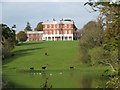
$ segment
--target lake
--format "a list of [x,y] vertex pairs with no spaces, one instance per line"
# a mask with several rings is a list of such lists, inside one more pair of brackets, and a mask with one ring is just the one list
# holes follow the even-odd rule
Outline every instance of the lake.
[[[107,78],[101,76],[101,75],[103,72],[103,70],[90,70],[74,69],[66,69],[62,70],[23,70],[15,71],[17,70],[4,71],[7,72],[7,76],[5,75],[3,76],[8,78],[9,82],[13,83],[15,88],[39,88],[44,87],[45,83],[47,83],[47,86],[50,87],[52,86],[52,88],[96,88],[101,85],[104,85],[105,81],[106,83]],[[9,76],[8,74],[9,72]]]

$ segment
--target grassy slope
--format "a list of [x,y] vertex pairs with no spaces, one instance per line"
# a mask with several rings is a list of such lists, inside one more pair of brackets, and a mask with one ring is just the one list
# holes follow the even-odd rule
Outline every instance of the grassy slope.
[[[62,69],[69,68],[69,66],[78,66],[80,62],[79,63],[78,54],[78,41],[66,41],[50,42],[51,41],[47,42],[25,43],[23,45],[19,46],[16,47],[14,51],[15,55],[15,56],[12,57],[5,62],[2,63],[7,67],[11,68],[24,69],[29,69],[31,67],[35,67],[35,69],[40,69],[41,66],[47,66],[49,70],[50,69]],[[48,54],[48,56],[45,55],[45,52],[49,53]]]
[[[106,67],[96,67],[98,68],[92,67],[85,67],[81,65],[80,66],[79,53],[78,41],[57,41],[53,42],[49,41],[47,42],[36,42],[24,43],[23,45],[19,46],[16,47],[13,52],[15,53],[15,56],[12,57],[3,62],[3,74],[11,81],[17,84],[17,85],[21,85],[25,87],[38,87],[40,83],[39,79],[40,80],[44,79],[43,78],[39,76],[36,76],[33,78],[30,77],[29,74],[24,74],[16,73],[16,71],[18,71],[22,69],[29,70],[30,67],[34,67],[36,70],[40,70],[42,66],[47,66],[47,69],[49,70],[53,70],[52,72],[54,74],[51,81],[54,86],[57,87],[62,87],[71,86],[72,88],[71,84],[76,87],[80,86],[73,85],[78,79],[80,76],[82,71],[83,76],[88,75],[92,75],[101,73],[105,68]],[[68,83],[69,80],[72,79],[69,75],[69,71],[70,70],[66,71],[70,66],[74,66],[79,69],[80,69],[80,72],[74,76],[73,81],[69,81],[72,83]],[[65,77],[61,77],[59,74],[59,70],[66,70],[62,72],[64,73],[63,76]],[[49,53],[48,54],[48,56],[45,55],[45,52]],[[48,75],[51,73],[51,71],[48,71]],[[62,81],[66,82],[62,84],[61,83]],[[55,71],[54,70],[58,70],[58,71],[53,72]],[[31,82],[32,81],[34,82]],[[41,82],[42,84],[42,81]]]

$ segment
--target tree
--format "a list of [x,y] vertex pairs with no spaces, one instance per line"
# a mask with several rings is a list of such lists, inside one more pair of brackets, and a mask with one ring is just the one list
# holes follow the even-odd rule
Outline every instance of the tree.
[[[118,0],[115,1],[111,0],[111,2],[100,2],[103,0],[99,0],[99,2],[93,2],[93,0],[88,0],[90,1],[84,4],[86,5],[90,5],[92,7],[93,11],[99,11],[102,19],[103,19],[103,24],[105,24],[103,38],[104,43],[102,45],[105,52],[103,56],[102,54],[103,59],[100,59],[100,62],[111,66],[111,74],[115,72],[117,72],[115,75],[117,75],[112,78],[110,78],[110,80],[106,83],[106,87],[110,87],[108,86],[115,88],[120,88],[119,82],[120,70],[120,60],[119,55],[120,53],[119,49],[120,51],[119,47],[120,48],[119,44],[120,40],[120,27],[119,29],[120,23],[120,1]],[[116,74],[118,73],[118,75]],[[103,57],[104,56],[106,57]]]
[[20,31],[17,35],[17,39],[19,42],[23,42],[27,40],[27,35],[24,31]]
[[103,22],[105,25],[104,41],[105,43],[111,41],[112,41],[119,37],[120,33],[120,27],[119,29],[120,21],[120,1],[116,2],[114,2],[113,4],[113,0],[111,0],[112,2],[100,2],[103,0],[99,0],[99,2],[92,2],[95,0],[91,0],[88,2],[84,4],[86,5],[87,4],[91,6],[94,12],[95,11],[99,11],[102,19],[104,19]]
[[[96,8],[100,11],[101,15],[101,17],[104,18],[105,26],[105,30],[103,38],[104,38],[104,45],[103,45],[105,50],[110,52],[111,53],[114,51],[118,52],[119,45],[118,45],[120,34],[120,27],[119,29],[120,21],[120,1],[113,2],[113,1],[111,2],[97,2],[95,3],[91,2],[87,2],[87,4],[89,4],[92,8],[93,6],[94,11]],[[119,62],[120,62],[120,61],[118,58]],[[114,62],[115,61],[111,62],[114,63]],[[118,62],[119,66],[120,66],[120,65]],[[100,1],[102,0],[98,0]]]
[[101,45],[102,41],[102,37],[103,31],[100,27],[98,22],[92,21],[89,22],[85,25],[84,26],[82,30],[81,32],[80,30],[80,35],[82,35],[80,41],[81,46],[83,43],[83,46],[86,46],[86,48],[93,48],[93,47],[98,45],[99,47]]
[[6,24],[0,24],[0,27],[2,31],[2,38],[1,42],[2,46],[2,55],[4,58],[7,54],[8,53],[14,48],[15,44],[15,39],[16,41],[15,34],[15,30],[10,29]]
[[88,52],[89,52],[89,50],[97,46],[101,46],[102,38],[103,31],[100,27],[99,23],[95,21],[91,21],[89,22],[85,25],[84,26],[82,30],[80,30],[80,36],[81,34],[80,38],[81,36],[80,41],[80,50],[81,60],[82,62],[90,64],[91,62],[91,57]]
[[30,31],[32,31],[31,26],[29,22],[27,22],[27,24],[24,30],[25,32]]
[[35,31],[43,31],[43,27],[42,23],[44,22],[39,22],[34,30]]

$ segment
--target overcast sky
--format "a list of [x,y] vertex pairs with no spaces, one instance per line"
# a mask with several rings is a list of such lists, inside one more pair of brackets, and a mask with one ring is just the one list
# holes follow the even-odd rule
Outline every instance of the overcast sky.
[[[4,23],[8,25],[10,27],[14,24],[18,25],[17,26],[17,31],[23,30],[25,28],[27,21],[29,21],[33,30],[36,27],[37,23],[43,21],[43,22],[47,20],[52,20],[53,18],[57,20],[61,19],[62,18],[70,18],[75,21],[75,23],[78,28],[82,28],[84,25],[85,24],[91,20],[95,19],[98,15],[98,13],[91,13],[87,11],[88,7],[85,7],[84,4],[86,2],[2,2],[2,23]],[[60,1],[58,0],[51,0],[54,1]]]

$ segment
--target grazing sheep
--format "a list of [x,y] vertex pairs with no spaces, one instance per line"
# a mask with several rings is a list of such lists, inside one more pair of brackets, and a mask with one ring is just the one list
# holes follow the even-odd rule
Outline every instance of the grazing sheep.
[[31,66],[30,70],[34,70],[33,66],[32,68]]
[[46,67],[42,67],[42,69],[46,69]]
[[74,67],[70,67],[70,69],[74,69]]
[[48,53],[45,53],[46,56],[48,56]]

